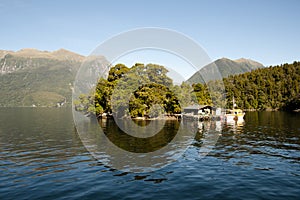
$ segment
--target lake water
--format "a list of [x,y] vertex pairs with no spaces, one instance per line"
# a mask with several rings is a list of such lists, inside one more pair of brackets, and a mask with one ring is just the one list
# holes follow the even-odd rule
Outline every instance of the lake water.
[[[238,124],[217,123],[214,128],[220,132],[217,143],[209,154],[203,158],[198,156],[202,145],[207,123],[200,124],[201,129],[190,147],[178,160],[163,168],[152,172],[142,173],[133,173],[121,171],[105,165],[97,160],[85,149],[75,129],[71,110],[67,109],[33,108],[0,108],[0,199],[284,199],[299,199],[300,195],[300,115],[295,113],[271,112],[248,112],[245,117],[245,121]],[[109,122],[109,130],[113,130],[114,125]],[[175,128],[177,121],[169,122],[168,126],[173,123]]]

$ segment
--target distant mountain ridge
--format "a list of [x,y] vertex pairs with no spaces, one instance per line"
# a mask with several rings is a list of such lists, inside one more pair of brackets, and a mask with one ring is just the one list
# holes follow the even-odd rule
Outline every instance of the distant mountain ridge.
[[6,55],[9,54],[13,56],[31,58],[47,58],[61,60],[68,60],[73,59],[78,61],[82,61],[84,58],[84,56],[78,54],[67,50],[65,49],[61,49],[54,51],[42,51],[37,49],[31,48],[25,48],[18,51],[14,51],[0,50],[0,58],[2,58]]
[[71,102],[71,88],[76,74],[81,64],[85,58],[84,56],[62,49],[52,52],[46,51],[42,51],[35,49],[22,49],[19,51],[8,51],[0,50],[0,106],[43,106],[48,107],[59,106]]
[[81,65],[89,66],[90,71],[82,73],[102,74],[109,64],[104,57],[97,55],[86,57],[64,49],[60,49],[55,51],[39,51],[41,50],[27,48],[14,52],[15,51],[0,50],[0,106],[4,107],[25,106],[50,107],[70,105],[72,98],[72,90],[75,77]]
[[31,49],[27,48],[29,49],[22,49],[18,51],[14,52],[15,51],[6,51],[0,50],[0,74],[12,73],[12,72],[20,70],[36,68],[42,66],[46,59],[49,60],[58,61],[77,62],[81,62],[83,61],[85,57],[83,56],[64,49],[60,49],[56,51],[51,52],[47,51],[40,51],[36,49]]
[[[55,51],[42,51],[35,49],[28,48],[13,52],[15,51],[0,50],[0,106],[42,106],[47,107],[60,106],[64,104],[70,104],[72,97],[72,92],[73,84],[77,71],[83,63],[88,64],[91,68],[93,70],[88,73],[98,74],[104,72],[108,64],[103,56],[94,56],[86,57],[64,49],[60,49]],[[255,61],[247,59],[239,59],[235,61],[225,58],[214,61],[223,77],[226,77],[233,74],[242,73],[263,67],[263,65]],[[191,83],[195,83],[203,81],[197,74],[192,76],[189,80]],[[210,64],[201,69],[201,74],[210,73]]]
[[205,82],[201,76],[199,75],[207,75],[215,73],[216,68],[216,66],[219,71],[222,78],[225,78],[231,75],[234,75],[252,71],[253,70],[260,68],[265,68],[263,67],[265,66],[258,62],[254,61],[250,59],[240,58],[242,59],[233,60],[226,58],[221,58],[207,65],[202,68],[188,79],[187,82],[192,84],[195,83],[203,83]]

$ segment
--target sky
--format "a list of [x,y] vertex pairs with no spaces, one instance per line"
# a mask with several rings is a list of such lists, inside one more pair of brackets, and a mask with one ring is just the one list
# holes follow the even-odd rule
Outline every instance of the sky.
[[300,37],[300,1],[296,0],[196,0],[153,0],[149,1],[143,0],[112,0],[106,1],[94,0],[53,0],[49,1],[29,0],[0,0],[0,49],[16,51],[23,48],[33,48],[51,51],[63,48],[87,56],[100,44],[113,36],[125,31],[145,27],[157,27],[170,29],[186,35],[199,44],[207,53],[212,60],[224,57],[232,59],[247,58],[260,62],[266,66],[292,62],[300,59],[299,41]]

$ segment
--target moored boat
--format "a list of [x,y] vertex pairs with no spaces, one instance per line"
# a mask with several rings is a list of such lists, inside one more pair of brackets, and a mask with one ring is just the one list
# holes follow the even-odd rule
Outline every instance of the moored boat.
[[238,121],[243,120],[244,116],[245,116],[245,112],[244,112],[240,109],[231,109],[233,110],[228,110],[228,112],[226,112],[225,117],[226,121]]
[[235,108],[236,106],[234,96],[233,98],[233,108],[231,110],[227,110],[225,114],[225,117],[226,121],[239,121],[243,120],[243,119],[245,115],[245,111],[244,113],[241,109],[237,109]]

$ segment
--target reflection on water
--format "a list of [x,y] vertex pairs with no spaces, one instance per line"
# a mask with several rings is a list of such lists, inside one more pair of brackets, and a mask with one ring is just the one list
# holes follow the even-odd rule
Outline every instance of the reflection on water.
[[[213,151],[211,155],[223,158],[229,160],[237,165],[244,165],[253,166],[254,169],[273,169],[286,162],[291,163],[296,163],[300,164],[300,145],[299,118],[294,115],[287,113],[269,112],[259,113],[256,112],[252,113],[247,113],[245,122],[229,124],[226,124],[223,128],[222,134],[216,146],[216,151]],[[269,167],[270,163],[267,164],[266,160],[272,160],[275,162],[271,164],[276,166]]]
[[231,131],[235,133],[242,133],[243,131],[243,126],[245,125],[245,121],[244,119],[240,119],[238,120],[231,121],[229,122],[225,122],[226,127],[230,129],[228,130]]
[[[61,109],[1,108],[0,117],[1,124],[0,129],[0,199],[117,199],[132,198],[141,199],[145,198],[152,199],[250,199],[264,198],[269,199],[279,199],[286,198],[295,199],[299,198],[300,170],[300,119],[299,114],[276,112],[250,112],[246,114],[244,123],[227,123],[219,121],[194,123],[190,128],[199,130],[192,144],[178,161],[158,171],[143,173],[129,173],[112,168],[94,159],[84,147],[79,138],[74,127],[71,110]],[[165,135],[161,135],[155,140],[145,142],[137,148],[158,148],[158,144],[163,145],[174,137],[171,130],[176,130],[183,121],[169,121],[165,127]],[[117,137],[116,131],[120,132],[111,120],[103,121],[101,125],[106,128],[108,137]],[[134,142],[128,138],[127,148]],[[213,143],[210,137],[217,138],[217,142]],[[147,126],[148,122],[141,122],[141,126]]]
[[[99,123],[102,127],[105,134],[109,139],[111,141],[118,147],[130,152],[139,153],[146,153],[156,151],[160,149],[170,143],[174,138],[178,132],[180,124],[180,121],[159,121],[161,120],[152,121],[152,124],[157,127],[162,127],[162,129],[157,132],[154,136],[150,136],[145,138],[134,137],[126,133],[119,128],[116,124],[113,119],[108,120],[100,120]],[[140,126],[144,127],[149,126],[149,121],[139,120],[135,122]],[[128,121],[124,119],[123,123],[123,127],[130,126],[130,123],[125,123]],[[145,134],[152,131],[148,127],[147,129],[143,129]],[[126,128],[130,130],[132,128]]]
[[[125,119],[117,123],[112,119],[100,120],[99,123],[96,119],[84,120],[84,117],[81,122],[76,124],[79,135],[83,143],[95,158],[106,165],[116,169],[128,172],[147,172],[159,169],[168,165],[176,161],[185,151],[191,143],[192,143],[197,130],[196,123],[193,121],[168,121],[154,120],[149,123],[145,123],[142,121],[136,121],[134,124],[130,119]],[[138,137],[132,136],[131,132],[124,132],[125,129],[135,132],[133,135],[142,135],[145,137]],[[135,131],[138,123],[140,132]],[[121,127],[118,126],[121,122]],[[80,116],[75,116],[79,118]]]

